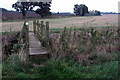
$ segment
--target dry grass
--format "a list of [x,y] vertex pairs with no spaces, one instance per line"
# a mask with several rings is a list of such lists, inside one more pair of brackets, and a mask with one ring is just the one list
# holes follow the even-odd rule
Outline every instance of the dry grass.
[[67,27],[75,26],[76,27],[82,27],[86,26],[84,27],[98,26],[104,26],[108,25],[109,26],[114,25],[118,25],[118,15],[109,14],[105,15],[105,14],[101,16],[91,16],[85,17],[87,16],[83,17],[71,17],[65,18],[51,19],[45,19],[45,21],[49,21],[50,23],[50,27],[53,28],[62,28],[66,26]]
[[[84,27],[99,26],[112,26],[110,25],[114,26],[112,25],[117,26],[118,24],[118,15],[116,14],[107,14],[107,15],[105,14],[101,16],[91,16],[85,17],[87,16],[83,17],[73,17],[63,18],[49,19],[40,19],[44,21],[49,21],[50,23],[50,28],[62,28],[66,26],[67,27],[75,26],[76,27]],[[24,22],[22,21],[20,22],[6,22],[2,23],[2,31],[10,31],[10,29],[12,30],[19,31],[21,30]],[[30,28],[30,32],[32,29],[32,21],[29,21]]]
[[[52,45],[51,43],[51,49],[49,50],[52,50],[51,54],[54,55],[56,55],[57,59],[68,59],[68,56],[70,59],[74,59],[74,60],[79,62],[83,64],[83,65],[87,65],[95,63],[102,63],[110,61],[116,58],[112,55],[115,55],[112,53],[117,53],[118,51],[118,36],[116,32],[117,32],[117,28],[107,28],[103,30],[97,30],[93,28],[89,28],[83,29],[84,28],[76,29],[75,31],[74,27],[71,31],[71,29],[64,28],[64,30],[62,30],[60,34],[54,34],[54,33],[50,36],[52,37],[51,41]],[[53,54],[54,53],[56,54]]]

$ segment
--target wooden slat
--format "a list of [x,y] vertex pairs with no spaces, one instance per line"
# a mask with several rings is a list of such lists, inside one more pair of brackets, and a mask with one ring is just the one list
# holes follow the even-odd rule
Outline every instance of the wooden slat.
[[29,32],[29,54],[30,56],[39,55],[43,55],[46,54],[44,55],[48,54],[46,50],[41,46],[41,43],[34,34],[33,32]]

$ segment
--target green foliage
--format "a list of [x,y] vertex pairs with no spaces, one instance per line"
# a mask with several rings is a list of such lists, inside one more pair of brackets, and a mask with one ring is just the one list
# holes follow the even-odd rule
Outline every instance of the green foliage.
[[14,35],[19,33],[19,31],[11,31],[9,32],[0,32],[0,34],[4,35],[9,34],[13,34]]
[[14,52],[16,53],[20,50],[20,46],[22,45],[18,44],[14,44],[13,47]]
[[18,54],[14,54],[10,56],[7,60],[3,62],[2,70],[3,72],[2,71],[3,77],[11,77],[15,76],[18,72],[27,72],[29,69],[30,67],[31,69],[32,65],[28,63],[24,62],[26,61],[21,61],[21,60]]
[[23,73],[19,72],[21,73],[17,73],[14,77],[15,78],[29,78],[29,76],[27,74]]
[[[3,66],[3,78],[41,78],[48,79],[69,78],[118,78],[118,61],[114,61],[103,64],[87,66],[82,66],[77,63],[73,63],[64,61],[63,60],[59,60],[53,61],[55,60],[51,60],[47,62],[42,66],[38,67],[30,67],[25,65],[29,65],[27,63],[23,65],[20,66],[16,65],[17,63],[13,66],[12,67],[9,63],[9,67]],[[8,63],[4,63],[7,65],[8,65]],[[14,71],[13,69],[14,67]]]
[[2,77],[2,63],[0,61],[0,80]]
[[52,35],[54,33],[60,33],[60,30],[51,30]]

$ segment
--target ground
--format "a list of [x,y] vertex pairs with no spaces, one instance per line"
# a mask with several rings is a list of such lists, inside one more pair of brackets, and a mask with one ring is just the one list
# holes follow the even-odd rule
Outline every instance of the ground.
[[[62,18],[48,19],[41,19],[39,20],[49,21],[50,23],[50,28],[62,28],[66,26],[67,27],[75,27],[73,26],[78,27],[82,27],[86,26],[84,27],[99,26],[112,26],[110,25],[114,26],[113,25],[117,26],[118,24],[118,15],[116,14],[104,14],[101,16],[89,16],[85,17],[87,16],[81,17],[74,17]],[[17,30],[17,31],[21,30],[24,22],[22,21],[16,21],[12,22],[3,22],[2,25],[2,31],[4,31]],[[31,31],[32,29],[32,21],[29,21],[30,29]]]

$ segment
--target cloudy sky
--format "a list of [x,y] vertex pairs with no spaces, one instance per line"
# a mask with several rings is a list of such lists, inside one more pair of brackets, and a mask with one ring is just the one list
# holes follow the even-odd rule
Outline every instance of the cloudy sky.
[[[51,9],[52,12],[73,12],[74,4],[84,4],[89,7],[87,8],[90,10],[98,10],[102,12],[118,12],[118,4],[119,0],[52,0]],[[5,8],[9,10],[15,10],[13,9],[12,9],[11,5],[17,1],[18,0],[0,0],[0,7]]]

